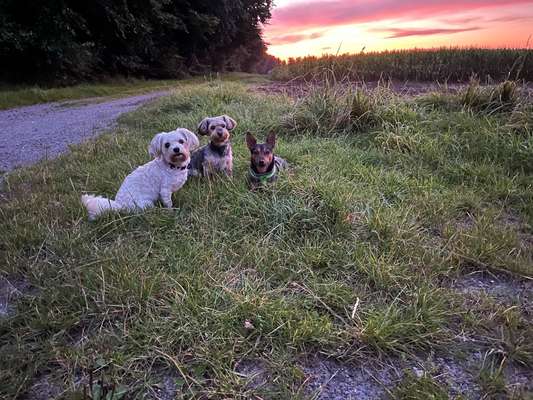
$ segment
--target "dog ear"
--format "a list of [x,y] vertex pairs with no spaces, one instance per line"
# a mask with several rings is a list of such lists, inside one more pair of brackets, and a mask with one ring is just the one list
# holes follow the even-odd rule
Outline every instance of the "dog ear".
[[151,156],[155,158],[159,157],[162,153],[162,143],[165,132],[163,132],[155,135],[152,140],[149,146],[148,151],[150,155]]
[[257,141],[253,134],[249,132],[246,132],[246,144],[250,151],[254,148],[257,143]]
[[200,123],[198,126],[198,133],[202,135],[207,135],[208,133],[209,124],[210,118],[204,118]]
[[228,131],[233,130],[237,125],[236,121],[230,117],[226,115],[223,115],[222,118],[226,124],[226,127]]
[[266,143],[272,148],[270,149],[274,149],[276,142],[276,135],[274,132],[270,132],[267,137],[266,139]]
[[180,132],[184,137],[189,146],[189,150],[191,150],[191,151],[195,149],[199,146],[199,140],[197,136],[192,132],[184,128],[180,129]]

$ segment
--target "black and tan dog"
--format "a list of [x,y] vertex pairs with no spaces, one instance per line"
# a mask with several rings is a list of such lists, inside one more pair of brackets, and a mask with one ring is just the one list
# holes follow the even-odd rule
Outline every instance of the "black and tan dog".
[[287,161],[280,157],[274,155],[274,151],[276,140],[276,134],[271,132],[266,139],[266,143],[258,143],[254,135],[247,131],[246,136],[246,142],[251,154],[251,158],[250,167],[248,175],[248,181],[251,188],[253,189],[274,181],[277,179],[279,171],[286,169],[288,165]]
[[227,115],[222,115],[215,117],[209,117],[202,120],[198,127],[198,133],[202,135],[209,135],[210,139],[210,143],[198,149],[192,154],[189,172],[189,176],[201,176],[205,177],[221,172],[228,176],[232,177],[233,165],[232,149],[230,139],[230,133],[237,125],[236,121]]

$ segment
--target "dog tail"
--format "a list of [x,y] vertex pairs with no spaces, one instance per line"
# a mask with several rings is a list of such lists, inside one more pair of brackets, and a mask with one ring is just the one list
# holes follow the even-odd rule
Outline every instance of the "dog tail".
[[95,220],[98,216],[107,211],[112,210],[118,210],[122,208],[120,204],[113,200],[108,199],[100,196],[95,196],[86,194],[81,196],[81,202],[86,208],[88,212],[89,220]]

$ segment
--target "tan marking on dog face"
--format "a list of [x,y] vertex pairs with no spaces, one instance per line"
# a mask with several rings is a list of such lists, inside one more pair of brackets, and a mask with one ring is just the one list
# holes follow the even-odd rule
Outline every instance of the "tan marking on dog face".
[[256,144],[251,150],[251,162],[256,168],[257,172],[262,173],[266,172],[273,160],[274,155],[272,149],[269,145],[265,144]]
[[210,136],[210,140],[216,145],[223,145],[228,142],[230,138],[230,134],[225,122],[221,119],[217,119],[210,122],[208,129],[208,132]]
[[255,137],[252,133],[248,132],[246,134],[246,144],[250,151],[251,155],[251,163],[255,169],[259,173],[263,173],[267,171],[274,159],[274,150],[276,139],[276,135],[273,133],[271,133],[267,136],[266,143],[258,143]]

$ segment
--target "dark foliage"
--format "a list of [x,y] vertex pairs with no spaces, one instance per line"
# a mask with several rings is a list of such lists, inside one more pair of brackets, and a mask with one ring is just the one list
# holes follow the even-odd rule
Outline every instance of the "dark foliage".
[[274,65],[266,54],[266,48],[261,36],[260,26],[269,19],[272,0],[94,0],[88,1],[66,0],[1,0],[0,5],[0,61],[2,65],[0,79],[11,81],[38,81],[69,82],[117,75],[153,78],[167,78],[211,71],[237,70],[254,72],[257,66],[263,71]]

